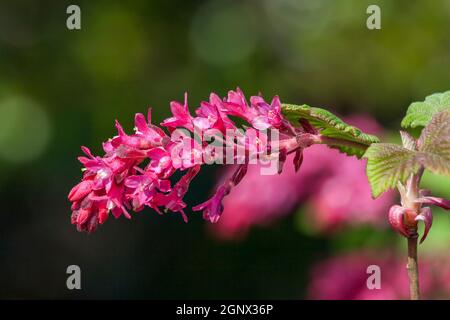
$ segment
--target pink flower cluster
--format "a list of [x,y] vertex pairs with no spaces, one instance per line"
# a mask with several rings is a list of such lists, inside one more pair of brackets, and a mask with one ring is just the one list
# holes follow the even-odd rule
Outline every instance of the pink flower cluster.
[[[128,135],[116,120],[116,127],[119,134],[102,144],[105,153],[102,157],[94,156],[88,148],[81,147],[86,156],[78,157],[84,168],[83,180],[70,191],[68,198],[72,203],[72,224],[76,225],[78,230],[91,232],[106,221],[110,212],[117,218],[123,215],[130,219],[130,210],[137,212],[147,206],[161,214],[161,210],[181,213],[185,221],[188,220],[183,209],[187,206],[183,200],[191,182],[208,159],[222,160],[223,154],[215,153],[216,149],[212,148],[202,139],[197,140],[194,133],[208,134],[218,137],[220,132],[222,138],[231,130],[235,130],[237,136],[230,142],[227,138],[226,147],[235,149],[234,160],[239,164],[233,174],[220,185],[211,199],[192,208],[196,211],[203,211],[203,218],[215,223],[223,211],[222,200],[244,177],[251,157],[265,155],[269,158],[278,158],[278,172],[281,172],[283,164],[288,154],[295,153],[294,162],[297,169],[301,166],[303,149],[311,144],[308,138],[312,134],[307,126],[295,128],[281,116],[281,105],[278,97],[274,97],[269,105],[261,96],[252,96],[249,104],[241,91],[237,89],[228,93],[227,97],[221,99],[214,93],[195,110],[195,117],[189,113],[186,94],[184,103],[171,102],[170,106],[173,116],[163,121],[161,125],[167,128],[171,136],[159,127],[151,123],[151,109],[146,119],[143,114],[135,114],[135,134]],[[273,142],[262,130],[277,129],[278,135],[277,148],[273,148]],[[244,132],[238,130],[230,116],[238,117],[249,125]],[[179,170],[185,174],[174,184],[172,175]],[[182,128],[182,132],[177,131]]]

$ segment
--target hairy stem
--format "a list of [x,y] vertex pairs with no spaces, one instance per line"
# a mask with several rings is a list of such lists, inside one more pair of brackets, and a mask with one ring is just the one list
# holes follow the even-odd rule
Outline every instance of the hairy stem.
[[419,276],[419,272],[417,252],[417,248],[418,236],[417,232],[408,238],[407,237],[408,251],[408,255],[407,268],[409,280],[409,284],[410,298],[412,300],[419,300],[420,298]]
[[422,166],[417,173],[412,175],[408,181],[406,193],[402,193],[402,204],[411,210],[406,214],[405,219],[409,235],[407,239],[408,254],[407,267],[409,281],[410,295],[410,300],[419,300],[420,298],[419,273],[417,247],[418,249],[418,243],[417,222],[415,219],[420,212],[421,206],[414,201],[419,197],[419,189],[420,181],[424,171]]

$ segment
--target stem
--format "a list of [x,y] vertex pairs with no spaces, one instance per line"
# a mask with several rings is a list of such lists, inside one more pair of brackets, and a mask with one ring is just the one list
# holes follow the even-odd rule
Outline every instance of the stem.
[[406,194],[401,192],[402,196],[402,204],[409,209],[405,216],[405,222],[409,235],[407,239],[408,255],[407,264],[406,268],[408,272],[410,295],[411,300],[420,300],[419,274],[418,257],[417,251],[418,243],[417,222],[415,219],[420,212],[421,206],[413,200],[418,199],[419,193],[419,184],[424,171],[422,166],[417,173],[411,176],[407,183]]
[[410,298],[412,300],[420,300],[419,276],[419,272],[417,252],[417,248],[418,236],[417,232],[407,238],[408,250],[408,257],[407,268],[409,280]]

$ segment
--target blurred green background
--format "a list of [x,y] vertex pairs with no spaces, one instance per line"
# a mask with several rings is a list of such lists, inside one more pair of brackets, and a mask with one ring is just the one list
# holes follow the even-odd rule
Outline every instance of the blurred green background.
[[[150,210],[134,215],[132,221],[112,219],[92,235],[78,233],[70,223],[70,206],[66,194],[80,178],[79,145],[87,145],[96,153],[101,152],[101,142],[115,134],[114,119],[119,119],[130,132],[134,113],[143,112],[151,105],[155,124],[169,116],[169,101],[183,99],[184,92],[188,90],[191,108],[207,97],[212,90],[222,96],[238,85],[248,96],[261,92],[267,97],[277,94],[286,102],[326,106],[341,114],[370,113],[387,129],[396,130],[410,102],[423,99],[426,95],[450,89],[450,1],[294,0],[223,0],[188,1],[0,1],[0,258],[0,298],[305,298],[310,266],[320,258],[342,251],[371,247],[381,247],[396,243],[403,249],[403,240],[390,231],[354,230],[331,237],[303,232],[294,214],[266,228],[256,228],[242,241],[222,242],[210,235],[200,214],[188,212],[191,221],[186,226],[178,215],[159,216]],[[449,217],[436,210],[437,221],[423,250],[448,249]],[[196,204],[209,193],[215,182],[212,167],[198,177],[186,200],[188,204]],[[82,291],[69,291],[66,287],[66,267],[72,264],[80,265],[82,272]],[[366,7],[375,3],[381,7],[382,29],[371,31],[366,28]],[[66,9],[72,3],[81,7],[81,30],[68,30]],[[428,177],[425,182],[444,196],[450,189],[438,177]]]

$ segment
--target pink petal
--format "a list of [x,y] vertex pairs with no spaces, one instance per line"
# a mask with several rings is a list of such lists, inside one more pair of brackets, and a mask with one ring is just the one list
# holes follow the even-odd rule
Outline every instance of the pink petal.
[[238,185],[239,183],[243,178],[246,175],[248,167],[248,164],[241,164],[243,165],[239,165],[238,169],[235,172],[232,177],[232,181],[234,185]]
[[419,215],[415,218],[416,222],[420,220],[424,222],[425,226],[424,233],[420,241],[421,244],[424,240],[425,240],[430,229],[432,225],[433,219],[432,212],[430,208],[428,207],[423,207]]
[[69,201],[74,202],[74,201],[78,201],[82,199],[90,193],[92,189],[92,181],[90,180],[84,180],[78,184],[74,187],[73,187],[68,196]]
[[212,223],[216,223],[219,219],[223,211],[223,206],[222,201],[225,196],[227,192],[226,187],[220,186],[217,190],[213,197],[205,202],[193,207],[192,210],[195,211],[203,211],[203,218],[210,221]]
[[140,132],[145,133],[149,128],[147,125],[147,123],[144,115],[140,113],[137,113],[135,116],[135,125],[136,127]]
[[184,105],[183,105],[176,101],[172,101],[170,104],[170,107],[171,111],[175,118],[183,118],[187,116],[186,111],[187,111]]
[[165,149],[161,148],[153,148],[147,152],[147,155],[150,159],[154,160],[158,160],[165,156],[167,156],[168,153]]
[[201,117],[197,117],[193,119],[193,122],[194,126],[203,131],[209,129],[211,126],[209,120],[206,118]]
[[408,233],[404,225],[403,220],[405,210],[402,206],[396,205],[395,205],[390,208],[388,218],[389,222],[394,230],[406,237],[408,237]]
[[107,220],[108,216],[108,210],[105,208],[101,208],[100,210],[99,208],[98,219],[100,224],[102,224]]
[[94,157],[91,152],[90,149],[84,146],[81,147],[82,150],[88,157],[93,158],[94,158]]
[[450,201],[446,199],[436,197],[426,196],[425,197],[419,198],[415,201],[421,203],[435,205],[440,207],[446,210],[450,210]]
[[126,187],[130,188],[135,189],[139,187],[142,181],[142,177],[140,176],[131,176],[127,177],[124,183]]
[[268,120],[267,116],[258,116],[252,120],[252,126],[256,129],[261,130],[265,130],[272,126],[271,125],[268,121]]
[[278,166],[278,174],[281,174],[283,169],[283,167],[287,157],[287,150],[285,149],[281,149],[279,153]]
[[243,93],[241,89],[239,87],[235,90],[237,91],[232,91],[232,90],[228,92],[227,102],[230,102],[243,107],[247,106],[247,102]]
[[281,111],[281,103],[279,97],[279,96],[275,95],[277,96],[274,96],[272,100],[271,105],[275,112],[276,111],[278,113],[282,112]]
[[171,191],[171,185],[170,180],[159,180],[158,183],[158,189],[163,192],[167,192]]
[[295,172],[298,172],[302,164],[303,160],[303,151],[304,150],[300,149],[296,151],[295,156],[293,161],[295,170]]
[[213,93],[211,93],[209,99],[209,100],[211,104],[216,106],[218,107],[222,105],[222,100],[217,94]]
[[76,223],[81,226],[82,225],[87,222],[88,218],[90,217],[91,211],[90,209],[80,209],[78,212],[78,217],[77,215]]
[[84,165],[90,161],[90,159],[86,157],[82,156],[81,156],[77,158],[79,162],[83,164]]
[[260,96],[251,96],[250,98],[250,102],[252,106],[256,106],[262,104],[266,104],[266,103],[262,97]]

